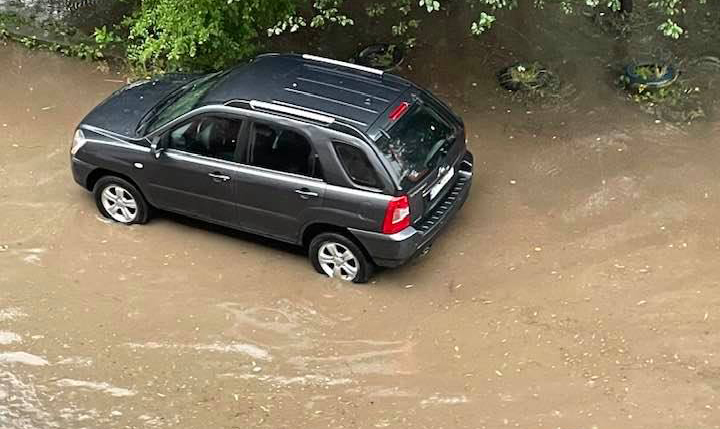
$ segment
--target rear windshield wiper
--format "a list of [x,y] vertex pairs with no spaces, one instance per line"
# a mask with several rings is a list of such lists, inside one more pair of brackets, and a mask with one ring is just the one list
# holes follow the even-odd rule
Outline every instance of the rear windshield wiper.
[[425,163],[426,166],[429,167],[431,162],[443,149],[448,144],[456,139],[458,133],[453,133],[447,137],[440,140],[434,145],[426,158]]
[[381,129],[378,131],[388,140],[388,144],[387,146],[388,150],[392,157],[398,164],[402,166],[402,163],[394,149],[392,147],[392,138],[385,130]]

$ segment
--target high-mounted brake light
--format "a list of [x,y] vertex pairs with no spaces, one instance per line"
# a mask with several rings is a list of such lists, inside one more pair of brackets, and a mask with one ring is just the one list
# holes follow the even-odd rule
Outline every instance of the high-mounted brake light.
[[402,102],[395,108],[390,112],[389,116],[388,116],[391,121],[395,121],[397,120],[405,114],[408,109],[410,105],[408,102]]
[[384,234],[394,234],[401,231],[410,226],[410,210],[408,196],[393,197],[388,203],[382,229]]

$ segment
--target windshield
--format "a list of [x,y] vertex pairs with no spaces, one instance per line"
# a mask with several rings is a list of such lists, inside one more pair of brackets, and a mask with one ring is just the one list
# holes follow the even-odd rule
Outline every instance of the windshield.
[[[157,105],[148,115],[148,123],[143,125],[148,125],[148,132],[152,132],[173,120],[191,111],[196,108],[198,103],[208,91],[218,83],[227,72],[218,72],[201,77],[183,86]],[[153,117],[154,112],[158,113]]]
[[387,130],[381,132],[380,136],[376,141],[376,145],[399,175],[403,189],[410,189],[425,176],[428,172],[433,170],[446,155],[455,138],[455,130],[431,105],[418,101],[413,107]]

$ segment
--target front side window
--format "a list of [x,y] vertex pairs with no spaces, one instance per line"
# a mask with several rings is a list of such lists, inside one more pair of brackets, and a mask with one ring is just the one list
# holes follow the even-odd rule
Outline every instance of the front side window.
[[374,168],[370,163],[365,154],[360,149],[350,145],[342,143],[334,143],[335,150],[342,165],[346,172],[353,182],[359,185],[374,188],[381,188],[380,182]]
[[146,119],[145,123],[141,124],[141,129],[148,125],[148,132],[152,132],[173,120],[195,109],[206,93],[219,84],[230,70],[209,74],[201,77],[185,85],[170,95],[156,106],[153,109]]
[[265,124],[257,123],[254,127],[254,141],[251,153],[250,164],[256,166],[282,172],[302,175],[310,177],[318,177],[321,171],[318,159],[314,155],[311,145],[305,137],[298,133],[290,130],[273,127]]
[[195,119],[178,127],[169,134],[168,148],[228,161],[236,161],[235,155],[242,122],[241,120],[212,116],[203,116]]

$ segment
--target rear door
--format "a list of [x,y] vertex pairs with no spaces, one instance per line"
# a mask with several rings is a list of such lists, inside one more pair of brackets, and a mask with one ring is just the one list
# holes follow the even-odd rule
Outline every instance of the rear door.
[[161,144],[166,150],[146,166],[152,201],[160,208],[187,214],[196,217],[232,226],[238,225],[236,198],[238,159],[245,147],[243,138],[246,122],[239,118],[225,115],[208,114],[197,116],[177,126],[161,137]]
[[326,187],[320,163],[309,136],[301,130],[282,126],[268,122],[257,121],[250,124],[249,131],[249,143],[243,169],[237,180],[237,188],[239,217],[247,228],[263,234],[287,241],[296,242],[302,227],[322,205]]
[[409,196],[413,224],[418,221],[434,208],[451,187],[457,173],[459,164],[466,150],[464,128],[462,122],[431,96],[413,88],[388,110],[388,114],[376,123],[371,135],[375,134],[375,145],[384,157],[386,164],[400,186],[402,192]]

